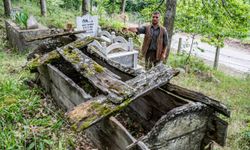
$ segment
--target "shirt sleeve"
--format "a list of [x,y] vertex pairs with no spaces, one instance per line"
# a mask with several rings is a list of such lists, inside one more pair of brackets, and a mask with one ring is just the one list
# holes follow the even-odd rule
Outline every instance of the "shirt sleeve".
[[166,28],[164,31],[163,37],[163,41],[164,47],[168,45],[168,34]]
[[146,32],[146,26],[141,26],[143,27],[138,27],[137,29],[137,33],[135,34],[145,34]]

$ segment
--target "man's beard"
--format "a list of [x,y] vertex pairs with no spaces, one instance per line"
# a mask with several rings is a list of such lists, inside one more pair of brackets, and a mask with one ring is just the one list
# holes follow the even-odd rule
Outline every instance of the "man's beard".
[[152,22],[153,25],[157,25],[159,23],[156,22]]

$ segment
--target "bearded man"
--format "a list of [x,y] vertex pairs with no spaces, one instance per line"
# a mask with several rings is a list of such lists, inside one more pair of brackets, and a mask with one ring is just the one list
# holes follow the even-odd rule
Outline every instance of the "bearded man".
[[145,58],[145,68],[148,69],[156,65],[160,62],[166,59],[168,59],[167,58],[169,54],[169,50],[167,50],[168,38],[167,32],[165,28],[159,24],[160,18],[160,12],[156,11],[152,14],[152,24],[148,25],[149,26],[144,26],[136,28],[132,27],[128,28],[124,28],[123,31],[128,32],[128,31],[133,32],[137,34],[145,34],[144,40],[141,52],[142,52],[142,54]]

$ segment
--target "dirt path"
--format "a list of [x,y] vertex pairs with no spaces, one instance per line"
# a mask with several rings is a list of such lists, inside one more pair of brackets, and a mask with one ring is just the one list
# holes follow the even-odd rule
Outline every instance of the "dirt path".
[[[240,44],[240,43],[233,41],[226,41],[224,47],[220,50],[219,65],[219,69],[227,73],[234,75],[241,75],[250,74],[250,46],[245,46]],[[215,47],[203,42],[200,41],[201,37],[197,36],[194,42],[194,48],[192,54],[197,56],[198,57],[203,59],[208,65],[213,66],[214,56],[215,58],[215,52],[216,48]],[[191,42],[191,36],[185,33],[177,33],[173,36],[171,48],[176,49],[177,49],[178,45],[178,41],[181,36],[182,38],[182,50],[189,51]],[[134,23],[128,23],[127,25],[131,27],[137,27],[138,25]],[[203,49],[203,53],[200,49],[198,48]],[[143,37],[143,34],[139,36]]]
[[[223,69],[223,67],[227,67],[227,69],[231,69],[239,73],[248,74],[250,74],[250,51],[249,47],[239,46],[239,45],[226,42],[224,47],[221,49],[219,61],[219,69]],[[213,62],[215,54],[215,47],[208,44],[200,41],[200,37],[197,37],[194,42],[194,49],[192,52],[192,54],[203,59],[207,62],[207,61],[211,63],[208,64],[213,64],[210,62]],[[187,34],[183,33],[178,33],[173,36],[172,42],[173,40],[171,47],[175,49],[177,49],[178,45],[178,41],[181,36],[183,40],[182,45],[183,49],[181,50],[184,50],[188,52],[190,48],[191,38],[192,37]],[[203,49],[204,51],[203,53],[201,50],[198,49]]]

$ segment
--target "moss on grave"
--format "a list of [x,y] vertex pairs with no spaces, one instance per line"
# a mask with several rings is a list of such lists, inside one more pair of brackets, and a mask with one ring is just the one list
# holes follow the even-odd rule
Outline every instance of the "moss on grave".
[[96,72],[100,73],[104,72],[104,68],[98,64],[97,63],[93,63],[95,64],[93,65]]
[[89,115],[85,120],[81,122],[79,129],[79,130],[83,130],[87,128],[100,118],[103,116],[106,116],[110,114],[111,112],[112,114],[113,108],[112,110],[112,105],[108,104],[105,103],[105,104],[100,103],[95,101],[94,101],[92,102],[91,102],[89,111],[91,111]]
[[60,58],[60,54],[56,51],[52,51],[42,56],[39,56],[33,59],[27,63],[27,65],[28,69],[33,70],[40,66],[44,64],[48,64],[53,62],[59,58]]
[[93,41],[94,41],[95,38],[93,37],[87,37],[83,40],[81,40],[75,41],[73,45],[72,46],[76,48],[81,48],[85,46]]
[[74,64],[76,64],[80,62],[80,60],[81,60],[78,52],[69,48],[65,48],[63,51],[63,53],[69,60],[70,58],[70,61]]
[[104,103],[102,103],[94,101],[90,102],[88,109],[89,113],[85,118],[82,118],[83,120],[79,122],[76,122],[72,127],[79,131],[83,130],[89,127],[94,123],[103,117],[105,117],[110,115],[115,112],[122,110],[128,106],[132,101],[131,99],[126,99],[123,103],[119,105],[115,105],[113,104],[108,100]]

